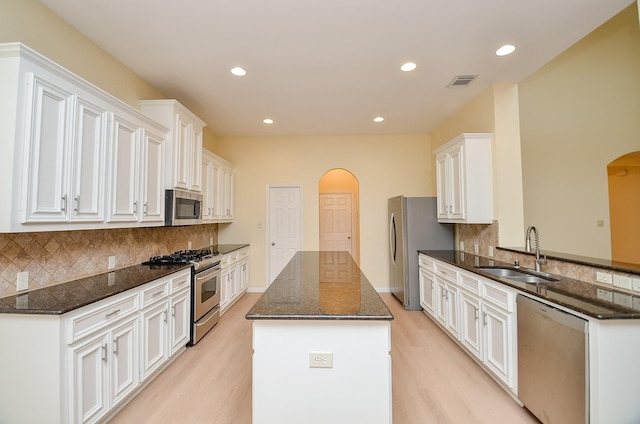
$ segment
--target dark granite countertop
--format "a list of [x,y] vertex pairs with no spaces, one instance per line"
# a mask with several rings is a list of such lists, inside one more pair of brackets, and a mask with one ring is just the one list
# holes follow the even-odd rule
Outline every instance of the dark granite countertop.
[[221,244],[211,247],[212,251],[217,251],[222,255],[228,254],[236,250],[242,249],[243,248],[249,246],[249,244]]
[[392,320],[393,316],[388,308],[348,252],[317,252],[308,251],[295,253],[295,255],[247,314],[246,318],[251,320],[268,319],[307,320]]
[[[480,266],[501,266],[512,267],[513,264],[503,262],[463,252],[455,251],[419,250],[419,252],[487,278],[517,289],[541,300],[545,300],[597,319],[640,319],[640,296],[633,295],[558,275],[553,276],[560,281],[541,284],[522,283],[495,276],[477,269]],[[612,301],[603,299],[609,297]]]
[[0,313],[36,314],[47,315],[60,315],[131,289],[190,267],[192,265],[135,265],[114,271],[42,288],[8,297],[0,298]]
[[[0,299],[0,313],[36,314],[45,315],[60,315],[120,293],[190,267],[192,265],[135,265],[114,271],[46,287],[6,297]],[[249,246],[249,244],[219,244],[210,247],[212,251],[218,251],[221,255],[228,254],[236,250]]]

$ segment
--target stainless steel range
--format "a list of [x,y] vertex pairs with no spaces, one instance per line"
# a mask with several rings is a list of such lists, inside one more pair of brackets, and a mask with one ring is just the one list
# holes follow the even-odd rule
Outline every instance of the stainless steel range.
[[192,264],[192,277],[191,336],[189,345],[195,345],[220,319],[220,265],[219,252],[208,249],[177,251],[171,255],[151,257],[149,261],[144,263],[148,265],[157,265]]

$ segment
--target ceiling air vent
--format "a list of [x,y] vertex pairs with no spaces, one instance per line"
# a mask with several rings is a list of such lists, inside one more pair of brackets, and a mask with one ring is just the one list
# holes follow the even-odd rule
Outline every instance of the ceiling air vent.
[[451,81],[447,87],[451,88],[454,87],[464,87],[470,84],[478,75],[458,75]]

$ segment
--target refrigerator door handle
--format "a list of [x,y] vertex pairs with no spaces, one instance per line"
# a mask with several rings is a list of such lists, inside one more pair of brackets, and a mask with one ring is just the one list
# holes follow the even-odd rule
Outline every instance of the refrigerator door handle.
[[390,218],[389,238],[390,248],[390,253],[393,265],[396,263],[397,247],[397,237],[396,233],[397,231],[395,217],[395,215],[392,211]]

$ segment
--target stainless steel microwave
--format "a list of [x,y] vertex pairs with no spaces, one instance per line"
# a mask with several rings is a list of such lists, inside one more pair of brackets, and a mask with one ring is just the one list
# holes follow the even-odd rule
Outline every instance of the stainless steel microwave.
[[202,224],[202,209],[203,197],[201,194],[177,189],[169,189],[165,191],[165,226],[176,226]]

